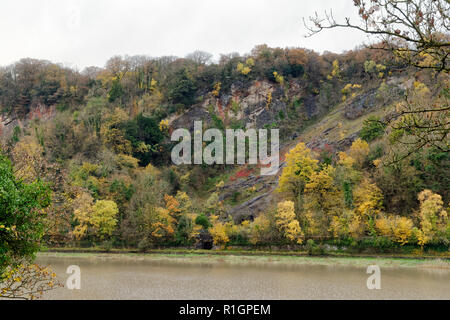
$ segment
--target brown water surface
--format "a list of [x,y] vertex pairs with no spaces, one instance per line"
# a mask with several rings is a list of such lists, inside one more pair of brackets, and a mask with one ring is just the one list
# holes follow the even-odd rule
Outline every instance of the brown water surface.
[[71,265],[78,265],[81,270],[81,290],[73,290],[60,288],[46,294],[44,299],[446,299],[450,299],[450,268],[391,267],[381,267],[381,290],[369,290],[366,285],[367,279],[370,275],[366,273],[367,266],[346,266],[319,264],[278,265],[250,263],[241,265],[222,263],[207,264],[183,263],[178,261],[153,261],[149,259],[103,259],[99,258],[43,256],[38,258],[37,262],[51,266],[63,282],[67,280],[66,268]]

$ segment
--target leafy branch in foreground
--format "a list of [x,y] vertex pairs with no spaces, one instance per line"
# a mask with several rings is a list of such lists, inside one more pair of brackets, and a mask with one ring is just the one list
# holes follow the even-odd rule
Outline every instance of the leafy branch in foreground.
[[56,275],[46,267],[30,263],[40,248],[40,242],[45,230],[46,209],[51,205],[51,196],[50,189],[42,181],[37,181],[27,184],[15,177],[12,164],[6,157],[0,154],[0,297],[6,298],[33,299],[60,284],[56,280]]
[[353,0],[360,19],[359,23],[353,23],[347,16],[343,22],[336,21],[331,10],[325,13],[325,17],[321,17],[316,13],[314,17],[309,17],[309,25],[304,18],[304,23],[309,32],[308,37],[327,29],[331,29],[340,27],[358,30],[376,38],[382,43],[371,48],[390,51],[401,60],[409,65],[425,69],[432,69],[439,72],[449,72],[450,34],[449,36],[450,21],[449,17],[450,5],[449,0],[371,0],[367,1]]
[[10,299],[28,299],[32,300],[41,297],[46,292],[63,286],[57,279],[55,273],[47,267],[34,264],[21,264],[16,267],[10,267],[3,273],[0,285],[0,297]]
[[[425,147],[431,147],[448,154],[449,150],[448,138],[450,130],[449,84],[447,80],[437,93],[432,92],[427,86],[420,82],[416,82],[413,89],[406,95],[404,101],[400,102],[396,105],[396,111],[386,120],[390,125],[390,131],[389,138],[392,145],[396,147],[395,157],[392,161],[397,162],[402,160]],[[401,145],[403,150],[400,150],[399,145]]]

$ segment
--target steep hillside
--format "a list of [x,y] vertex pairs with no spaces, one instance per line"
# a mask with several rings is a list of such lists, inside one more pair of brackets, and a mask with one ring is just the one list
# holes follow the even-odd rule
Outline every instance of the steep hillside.
[[[27,183],[41,179],[52,189],[53,200],[47,216],[49,225],[46,240],[53,245],[95,245],[148,248],[155,246],[193,245],[208,246],[204,242],[211,238],[216,245],[292,244],[314,239],[345,242],[384,241],[393,245],[433,243],[440,246],[445,242],[447,219],[443,216],[433,232],[423,228],[427,214],[422,212],[431,200],[438,213],[448,201],[448,153],[441,151],[447,137],[432,140],[435,131],[395,127],[413,122],[423,124],[445,122],[446,113],[420,113],[424,117],[401,116],[401,111],[416,105],[442,106],[448,103],[448,75],[424,71],[418,72],[377,51],[362,49],[339,55],[328,53],[322,55],[300,48],[273,48],[257,46],[248,56],[224,55],[218,64],[171,57],[112,57],[104,68],[91,68],[78,72],[45,61],[25,59],[0,70],[0,134],[2,150],[11,160],[18,177]],[[280,129],[280,164],[276,175],[260,175],[261,165],[186,164],[176,166],[171,159],[171,133],[180,128],[194,132],[194,121],[203,121],[203,129]],[[421,147],[405,157],[409,147],[422,143]]]
[[[393,103],[401,99],[406,89],[411,88],[413,82],[407,77],[393,77],[385,81],[390,87],[390,92],[383,95],[375,83],[375,88],[364,89],[352,98],[327,111],[323,112],[318,117],[316,109],[314,119],[307,122],[303,125],[299,123],[295,134],[281,144],[280,153],[280,158],[284,160],[286,153],[300,142],[305,142],[307,147],[313,150],[325,150],[335,155],[341,151],[346,151],[359,136],[359,132],[363,128],[364,121],[372,117],[383,118],[393,112]],[[277,192],[278,180],[286,161],[281,161],[279,174],[272,176],[259,176],[257,170],[253,170],[248,176],[239,177],[239,172],[236,174],[237,178],[229,180],[221,190],[220,199],[226,201],[247,190],[254,189],[250,194],[240,197],[239,204],[229,200],[228,212],[238,221],[248,218],[252,219],[261,212],[265,212],[268,207],[274,207],[277,200]]]

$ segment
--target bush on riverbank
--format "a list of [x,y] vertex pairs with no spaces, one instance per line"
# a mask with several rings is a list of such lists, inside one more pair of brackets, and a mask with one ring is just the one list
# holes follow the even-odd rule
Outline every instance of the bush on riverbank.
[[224,247],[215,247],[211,250],[199,250],[193,245],[182,245],[175,243],[171,243],[155,245],[149,244],[145,246],[135,247],[129,247],[123,242],[104,241],[99,243],[86,241],[74,242],[64,246],[53,246],[47,248],[51,251],[72,252],[121,252],[125,253],[130,252],[138,253],[153,252],[157,251],[170,253],[173,252],[207,252],[217,254],[225,254],[234,252],[251,254],[268,253],[294,255],[308,255],[312,256],[337,255],[353,256],[364,255],[378,255],[423,256],[427,255],[443,257],[449,256],[448,246],[441,244],[428,244],[422,247],[413,244],[401,245],[384,237],[373,237],[375,238],[360,240],[349,239],[341,240],[331,240],[315,241],[312,239],[307,240],[303,245],[294,245],[287,243],[270,243],[254,245],[248,242],[229,243]]

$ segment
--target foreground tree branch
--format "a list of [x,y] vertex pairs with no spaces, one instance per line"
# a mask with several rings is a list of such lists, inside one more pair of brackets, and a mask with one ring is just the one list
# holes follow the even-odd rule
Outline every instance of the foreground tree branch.
[[354,0],[354,5],[357,9],[360,19],[359,23],[353,23],[348,17],[342,22],[336,21],[331,10],[327,12],[321,17],[316,13],[314,17],[309,17],[309,23],[304,20],[305,27],[309,30],[307,38],[327,29],[340,28],[348,28],[358,30],[367,34],[374,36],[381,45],[371,45],[372,48],[389,50],[397,57],[409,65],[419,68],[432,69],[438,72],[450,72],[449,60],[450,40],[450,21],[449,17],[450,5],[449,0],[372,0],[366,1]]
[[63,286],[57,279],[55,273],[47,267],[34,264],[21,264],[17,266],[8,268],[5,272],[0,280],[0,298],[15,299],[32,300],[40,297],[46,292]]

